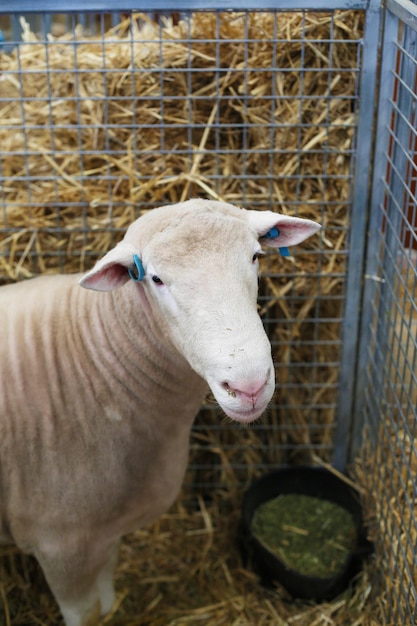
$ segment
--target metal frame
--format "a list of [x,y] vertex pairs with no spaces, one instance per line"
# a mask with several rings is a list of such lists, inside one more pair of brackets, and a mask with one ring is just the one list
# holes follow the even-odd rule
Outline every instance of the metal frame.
[[375,106],[377,77],[375,60],[379,50],[381,15],[381,8],[379,0],[372,0],[367,11],[361,77],[361,101],[359,119],[355,177],[350,240],[350,254],[348,266],[348,276],[345,317],[343,336],[343,351],[341,368],[338,410],[337,415],[337,428],[333,464],[340,472],[345,470],[349,454],[353,412],[354,408],[354,392],[361,310],[361,291],[360,286],[362,281],[368,213],[369,185],[373,152],[373,135],[371,131],[373,125]]
[[[319,7],[316,0],[257,0],[256,4],[254,0],[123,0],[117,7],[117,11],[139,11],[143,10],[162,11],[211,11],[216,10],[220,11],[239,10],[286,10],[290,11],[303,10],[326,11],[338,9],[366,9],[371,0],[320,0]],[[44,12],[53,13],[67,12],[68,7],[59,7],[54,0],[13,0],[9,3],[5,0],[5,4],[0,6],[0,13],[40,13]],[[74,0],[71,4],[71,12],[95,12],[99,13],[106,12],[115,12],[115,0]]]

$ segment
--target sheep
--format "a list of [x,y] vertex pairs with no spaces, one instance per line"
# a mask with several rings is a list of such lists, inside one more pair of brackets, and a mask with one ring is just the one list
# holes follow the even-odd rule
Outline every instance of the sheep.
[[274,394],[275,384],[271,348],[257,312],[257,270],[261,244],[283,250],[304,240],[320,228],[315,222],[266,211],[245,210],[222,202],[196,199],[147,212],[129,226],[123,239],[84,275],[46,275],[0,288],[0,359],[1,377],[0,416],[0,542],[14,542],[20,549],[36,556],[68,626],[88,626],[112,608],[114,600],[113,575],[121,536],[151,522],[168,509],[178,494],[186,470],[191,426],[209,387],[227,417],[244,424],[260,418]]

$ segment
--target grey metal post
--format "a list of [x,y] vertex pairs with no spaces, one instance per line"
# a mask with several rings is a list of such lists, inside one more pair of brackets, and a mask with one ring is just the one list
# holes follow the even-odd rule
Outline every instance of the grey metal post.
[[339,395],[333,464],[339,470],[344,471],[347,459],[352,422],[354,381],[357,355],[360,320],[360,301],[364,259],[365,239],[368,209],[368,191],[371,172],[371,165],[373,142],[372,128],[374,119],[377,70],[377,61],[380,38],[381,7],[379,0],[371,0],[366,15],[365,35],[363,51],[360,97],[357,152],[355,168],[355,179],[350,236],[350,253],[348,263],[345,318],[343,332],[343,349],[339,387]]
[[352,435],[350,457],[352,458],[361,445],[363,425],[363,417],[361,409],[364,402],[366,371],[369,361],[369,352],[372,338],[373,306],[377,293],[380,279],[378,272],[380,257],[380,239],[382,230],[383,216],[382,205],[385,195],[385,180],[388,164],[388,150],[392,109],[391,101],[394,88],[394,73],[396,61],[396,52],[395,43],[398,37],[398,18],[391,13],[387,11],[385,16],[384,33],[381,54],[381,66],[377,121],[376,126],[376,141],[373,168],[373,175],[370,206],[370,215],[367,236],[367,254],[364,279],[364,291],[362,305],[362,313],[356,383]]

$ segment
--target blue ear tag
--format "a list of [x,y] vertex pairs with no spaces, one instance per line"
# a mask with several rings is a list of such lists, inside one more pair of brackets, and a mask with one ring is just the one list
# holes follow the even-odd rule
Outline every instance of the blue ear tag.
[[[278,228],[277,227],[273,227],[264,235],[263,236],[264,238],[273,239],[277,238],[279,236],[280,232]],[[285,247],[279,247],[279,253],[280,251],[281,256],[288,257],[290,256],[289,248],[284,246]]]
[[142,263],[141,260],[138,255],[134,254],[133,256],[133,260],[137,271],[137,275],[135,275],[134,271],[130,268],[128,268],[128,272],[131,279],[135,282],[141,282],[145,276],[145,271]]

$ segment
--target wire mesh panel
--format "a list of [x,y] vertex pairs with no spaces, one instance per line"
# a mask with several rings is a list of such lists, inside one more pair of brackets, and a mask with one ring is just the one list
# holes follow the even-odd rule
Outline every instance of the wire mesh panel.
[[[265,265],[260,305],[276,356],[279,391],[268,421],[235,438],[235,428],[204,415],[195,432],[197,445],[207,444],[196,462],[197,482],[225,484],[225,467],[232,473],[252,459],[251,467],[297,459],[310,461],[315,451],[328,458],[332,445],[340,353],[340,327],[343,319],[347,246],[353,178],[352,157],[355,141],[362,29],[361,12],[316,14],[232,13],[198,13],[181,20],[147,14],[122,16],[121,24],[108,31],[108,15],[95,16],[100,37],[89,37],[75,15],[71,16],[71,31],[57,37],[49,35],[50,16],[42,16],[35,34],[21,18],[23,43],[2,56],[2,183],[3,210],[2,275],[14,279],[49,270],[71,271],[83,269],[117,240],[127,224],[145,209],[197,195],[207,195],[254,208],[273,208],[323,221],[326,227],[325,238],[294,254],[289,263],[269,257]],[[219,428],[225,437],[219,449]]]
[[74,15],[69,33],[55,37],[46,32],[51,20],[44,15],[35,34],[21,18],[23,43],[1,57],[3,235],[0,261],[4,278],[19,279],[38,272],[82,270],[106,250],[140,212],[161,204],[202,194],[258,209],[275,209],[316,219],[326,226],[325,236],[299,251],[288,261],[267,257],[259,305],[274,348],[279,386],[276,402],[264,423],[236,436],[234,427],[204,413],[195,431],[194,483],[224,486],[245,468],[297,459],[311,461],[314,452],[328,459],[332,446],[341,345],[340,332],[344,308],[347,243],[352,198],[353,160],[357,122],[363,16],[361,12],[299,13],[244,12],[236,14],[208,12],[189,15],[184,19],[144,14],[121,16],[121,24],[108,31],[108,15],[95,16],[100,36],[90,38]]
[[416,201],[417,157],[416,101],[417,73],[416,49],[417,39],[415,28],[416,7],[410,4],[406,11],[403,3],[389,2],[388,7],[382,61],[381,93],[379,105],[372,208],[364,306],[362,365],[367,362],[366,376],[360,370],[358,413],[360,417],[357,434],[365,437],[360,454],[373,522],[378,566],[376,583],[380,594],[382,613],[388,624],[415,624],[417,618],[416,599],[417,566],[416,551],[417,529],[416,486],[417,452],[415,444],[417,433],[417,207]]
[[99,13],[85,17],[69,12],[62,18],[53,14],[3,16],[4,47],[0,52],[0,144],[1,148],[0,195],[0,270],[2,283],[46,272],[83,271],[119,239],[129,223],[141,213],[163,204],[201,195],[256,209],[272,209],[313,219],[324,224],[324,233],[293,252],[288,261],[269,254],[262,268],[259,307],[273,347],[278,384],[275,400],[263,422],[243,431],[226,422],[208,402],[195,426],[188,482],[200,491],[228,490],[260,470],[290,462],[313,462],[315,455],[328,461],[333,451],[346,297],[346,283],[353,196],[365,14],[364,10],[329,10],[321,12],[249,11],[213,11],[160,14],[149,12]]

